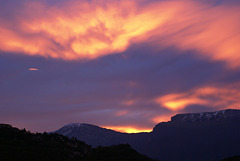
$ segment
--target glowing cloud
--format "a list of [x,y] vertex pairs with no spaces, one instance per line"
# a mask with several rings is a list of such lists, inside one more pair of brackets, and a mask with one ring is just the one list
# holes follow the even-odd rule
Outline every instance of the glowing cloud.
[[117,116],[123,116],[127,114],[128,112],[129,111],[121,110],[123,111],[119,111],[114,114]]
[[27,70],[32,71],[38,71],[40,69],[34,68],[30,68]]
[[162,96],[156,99],[155,100],[156,103],[160,104],[160,105],[169,109],[173,111],[179,111],[185,108],[189,105],[205,105],[210,107],[225,108],[232,108],[236,109],[239,108],[240,102],[239,98],[240,96],[240,91],[239,93],[240,85],[238,84],[232,84],[234,85],[229,85],[221,88],[208,86],[209,87],[204,87],[192,90],[185,93],[170,94],[168,95]]
[[136,101],[134,100],[128,100],[121,103],[126,106],[130,106],[134,104]]
[[154,117],[152,120],[155,124],[157,124],[161,122],[165,122],[170,121],[171,116],[175,115],[173,114],[169,115],[162,115]]
[[[38,1],[33,2],[27,1],[18,12],[22,14],[15,15],[15,20],[7,20],[0,16],[0,50],[10,52],[22,53],[30,55],[40,55],[46,57],[58,58],[67,60],[84,59],[91,59],[106,55],[124,51],[133,43],[148,41],[154,44],[154,48],[160,48],[172,46],[176,47],[182,50],[196,50],[198,53],[217,61],[226,61],[230,67],[234,67],[239,66],[240,54],[240,48],[239,44],[240,40],[240,21],[238,21],[240,17],[239,7],[230,5],[213,6],[213,5],[189,0],[177,1],[179,0],[152,2],[141,4],[140,1],[107,1],[102,0],[98,1],[67,1],[54,6]],[[19,26],[16,30],[15,26]]]
[[[2,38],[0,39],[1,45],[1,50],[13,52],[24,52],[25,54],[36,55],[41,55],[47,57],[60,58],[68,60],[83,58],[95,58],[104,55],[124,51],[129,45],[130,41],[136,38],[135,42],[142,38],[148,32],[156,28],[159,24],[165,22],[168,16],[161,16],[157,19],[155,19],[156,10],[151,11],[150,8],[145,8],[141,9],[135,2],[113,1],[109,3],[105,1],[94,2],[82,1],[80,2],[72,1],[70,2],[66,2],[62,7],[54,7],[38,2],[29,2],[25,4],[23,9],[21,10],[23,13],[22,17],[18,17],[18,23],[20,22],[19,31],[8,29],[8,27],[3,25],[6,22],[2,21],[0,31]],[[162,10],[162,14],[167,14],[173,11],[170,10]],[[26,20],[25,16],[29,17]]]
[[173,111],[176,111],[184,109],[187,106],[193,104],[206,104],[206,101],[203,100],[197,97],[193,96],[189,96],[185,94],[170,94],[156,99],[156,102]]

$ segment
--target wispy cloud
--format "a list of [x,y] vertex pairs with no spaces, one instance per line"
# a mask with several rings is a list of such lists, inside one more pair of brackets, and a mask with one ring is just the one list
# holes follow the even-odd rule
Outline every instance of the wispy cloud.
[[240,95],[239,91],[240,85],[237,83],[233,84],[220,86],[211,86],[199,87],[199,88],[184,92],[185,93],[176,93],[165,95],[160,97],[155,100],[158,104],[173,111],[179,112],[180,111],[186,108],[187,106],[192,105],[204,105],[215,108],[215,109],[230,108],[235,108],[233,109],[239,108],[240,101],[239,99]]
[[[240,48],[238,44],[240,41],[240,22],[238,21],[240,17],[239,6],[227,5],[215,5],[197,1],[186,0],[182,1],[175,0],[145,3],[143,5],[137,1],[105,1],[72,1],[62,2],[57,5],[51,5],[38,1],[33,2],[29,1],[24,2],[18,10],[21,14],[17,15],[13,15],[14,20],[5,19],[2,15],[0,19],[0,31],[1,35],[0,42],[0,49],[4,51],[22,53],[30,55],[40,55],[46,57],[58,58],[67,60],[84,59],[91,59],[106,55],[124,51],[132,44],[147,41],[155,48],[163,48],[173,46],[181,50],[195,50],[202,56],[210,59],[214,61],[226,61],[229,67],[234,67],[239,66],[240,55],[239,57]],[[16,25],[20,26],[16,29]]]

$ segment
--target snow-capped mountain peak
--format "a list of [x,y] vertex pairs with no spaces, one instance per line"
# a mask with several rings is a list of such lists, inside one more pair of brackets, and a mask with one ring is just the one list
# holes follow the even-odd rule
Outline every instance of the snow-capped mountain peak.
[[71,133],[73,133],[71,132],[75,129],[77,129],[84,126],[84,124],[82,123],[72,123],[68,124],[61,128],[61,129],[63,135],[67,135]]

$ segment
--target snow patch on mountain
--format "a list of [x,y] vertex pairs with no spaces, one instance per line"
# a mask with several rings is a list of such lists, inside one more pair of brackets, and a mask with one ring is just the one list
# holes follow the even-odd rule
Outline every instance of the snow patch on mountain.
[[69,124],[68,124],[61,128],[61,134],[66,136],[71,133],[72,133],[73,130],[84,126],[84,124],[80,123],[71,123]]
[[200,122],[213,121],[217,121],[229,119],[237,116],[240,117],[240,110],[227,109],[229,110],[225,110],[213,112],[193,113],[182,114],[178,114],[172,117],[171,120],[173,122]]
[[82,123],[71,123],[67,125],[64,127],[74,128],[84,126],[84,124]]

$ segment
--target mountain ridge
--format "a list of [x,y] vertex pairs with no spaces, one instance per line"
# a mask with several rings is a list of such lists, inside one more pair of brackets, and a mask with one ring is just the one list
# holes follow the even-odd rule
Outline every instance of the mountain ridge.
[[211,112],[194,113],[192,113],[178,114],[172,117],[171,116],[171,121],[190,121],[194,122],[198,119],[199,120],[213,120],[226,119],[231,118],[236,116],[240,116],[240,110],[234,109],[225,109],[227,110],[223,110]]
[[[137,133],[133,134],[121,133],[111,130],[94,126],[95,130],[88,129],[87,132],[80,126],[78,130],[74,130],[66,136],[71,137],[75,137],[93,146],[106,146],[118,144],[130,144],[134,149],[143,154],[155,159],[162,159],[168,161],[193,161],[191,160],[199,161],[215,161],[235,155],[240,155],[240,151],[236,150],[240,142],[239,135],[240,137],[240,110],[234,109],[229,109],[218,111],[213,112],[195,113],[178,114],[172,117],[170,122],[162,122],[156,125],[150,133]],[[56,133],[60,133],[62,132],[57,130]],[[200,159],[196,160],[196,157]]]
[[[134,134],[145,133],[149,133],[153,132],[154,128],[159,124],[163,124],[181,122],[195,123],[199,123],[200,121],[204,122],[209,121],[219,121],[222,119],[228,119],[238,116],[236,117],[240,117],[240,110],[236,109],[225,109],[227,110],[222,110],[210,112],[192,113],[187,113],[177,114],[171,117],[171,120],[166,122],[161,122],[155,125],[155,126],[151,132],[142,132],[136,133]],[[127,133],[121,132],[111,129],[106,128],[92,124],[84,123],[70,123],[65,125],[59,129],[53,132],[57,132],[57,134],[59,130],[73,129],[81,127],[91,127],[96,129],[100,129],[108,131],[115,132],[121,134],[130,134],[132,133]]]

